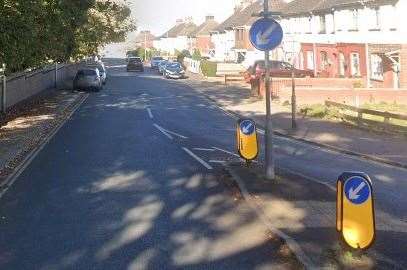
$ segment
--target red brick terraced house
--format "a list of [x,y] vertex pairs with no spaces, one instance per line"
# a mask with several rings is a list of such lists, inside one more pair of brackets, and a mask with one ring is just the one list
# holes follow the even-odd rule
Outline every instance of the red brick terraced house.
[[333,78],[337,77],[350,78],[360,78],[365,86],[378,88],[395,88],[406,87],[405,79],[407,67],[407,62],[401,60],[407,41],[406,30],[401,28],[406,16],[401,12],[407,8],[406,0],[293,0],[282,10],[282,25],[285,32],[283,47],[286,60],[290,61],[300,68],[313,69],[316,76]]
[[201,56],[209,57],[213,56],[214,52],[214,44],[212,43],[210,34],[215,28],[219,26],[219,23],[215,21],[215,17],[213,16],[209,16],[209,15],[205,17],[205,22],[198,26],[197,29],[190,34],[192,41],[190,48],[191,55],[193,53],[195,49],[199,50]]

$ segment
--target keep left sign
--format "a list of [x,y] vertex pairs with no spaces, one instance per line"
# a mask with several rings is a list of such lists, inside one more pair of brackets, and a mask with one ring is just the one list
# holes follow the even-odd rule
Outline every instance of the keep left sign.
[[342,235],[344,241],[350,246],[356,249],[365,249],[372,245],[375,238],[375,222],[374,207],[372,183],[368,175],[363,173],[347,172],[339,177],[337,184],[337,229]]

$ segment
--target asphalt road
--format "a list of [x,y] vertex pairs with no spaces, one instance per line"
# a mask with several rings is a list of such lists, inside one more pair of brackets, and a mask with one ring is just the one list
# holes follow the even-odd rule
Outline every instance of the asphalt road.
[[268,269],[274,267],[281,269],[298,269],[297,263],[275,255],[281,244],[270,240],[267,228],[244,203],[239,203],[227,187],[219,179],[223,177],[222,162],[236,157],[221,147],[227,146],[229,150],[234,120],[178,82],[166,80],[149,71],[142,73],[125,73],[122,61],[113,61],[109,70],[111,75],[105,89],[98,93],[93,93],[30,164],[0,201],[0,269],[237,269]]
[[[111,76],[104,90],[91,96],[64,126],[19,178],[16,183],[0,201],[0,269],[11,269],[252,269],[275,266],[281,262],[271,256],[272,247],[265,239],[263,226],[249,210],[233,202],[233,198],[217,180],[221,173],[223,161],[237,160],[234,147],[235,118],[220,109],[186,81],[165,80],[152,71],[142,73],[125,73],[122,60],[109,62]],[[378,231],[376,245],[382,255],[402,265],[407,265],[405,254],[407,243],[407,198],[403,195],[407,189],[407,170],[394,167],[334,152],[283,137],[275,137],[276,164],[280,168],[296,172],[313,179],[332,185],[343,171],[364,171],[372,177],[375,194]]]

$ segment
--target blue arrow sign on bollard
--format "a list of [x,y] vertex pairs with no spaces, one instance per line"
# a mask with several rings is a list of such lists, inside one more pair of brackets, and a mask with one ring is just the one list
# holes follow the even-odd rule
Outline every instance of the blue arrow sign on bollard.
[[253,134],[255,131],[255,125],[253,121],[249,120],[245,120],[240,123],[240,126],[242,133],[248,136]]
[[355,176],[347,180],[344,187],[344,191],[346,196],[348,200],[354,204],[360,205],[361,204],[365,203],[369,198],[371,193],[370,188],[370,186],[366,179],[363,178],[363,177]]
[[250,38],[251,42],[255,48],[261,51],[267,51],[272,50],[279,46],[283,39],[283,31],[281,26],[278,22],[271,18],[263,18],[256,21],[252,26],[250,30]]

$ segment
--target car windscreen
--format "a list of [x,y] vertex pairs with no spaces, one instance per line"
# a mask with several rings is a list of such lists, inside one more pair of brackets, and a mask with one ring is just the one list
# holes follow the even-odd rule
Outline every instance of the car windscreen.
[[171,68],[176,69],[177,68],[181,68],[180,64],[178,63],[169,63],[168,65],[167,63],[167,68]]
[[155,61],[160,61],[164,59],[161,57],[153,57],[152,60]]
[[99,66],[89,66],[92,68],[97,68],[98,69],[100,73],[104,73],[105,71],[103,67],[98,65]]
[[82,70],[79,70],[77,74],[79,76],[93,76],[97,75],[96,70],[90,69],[86,69]]

